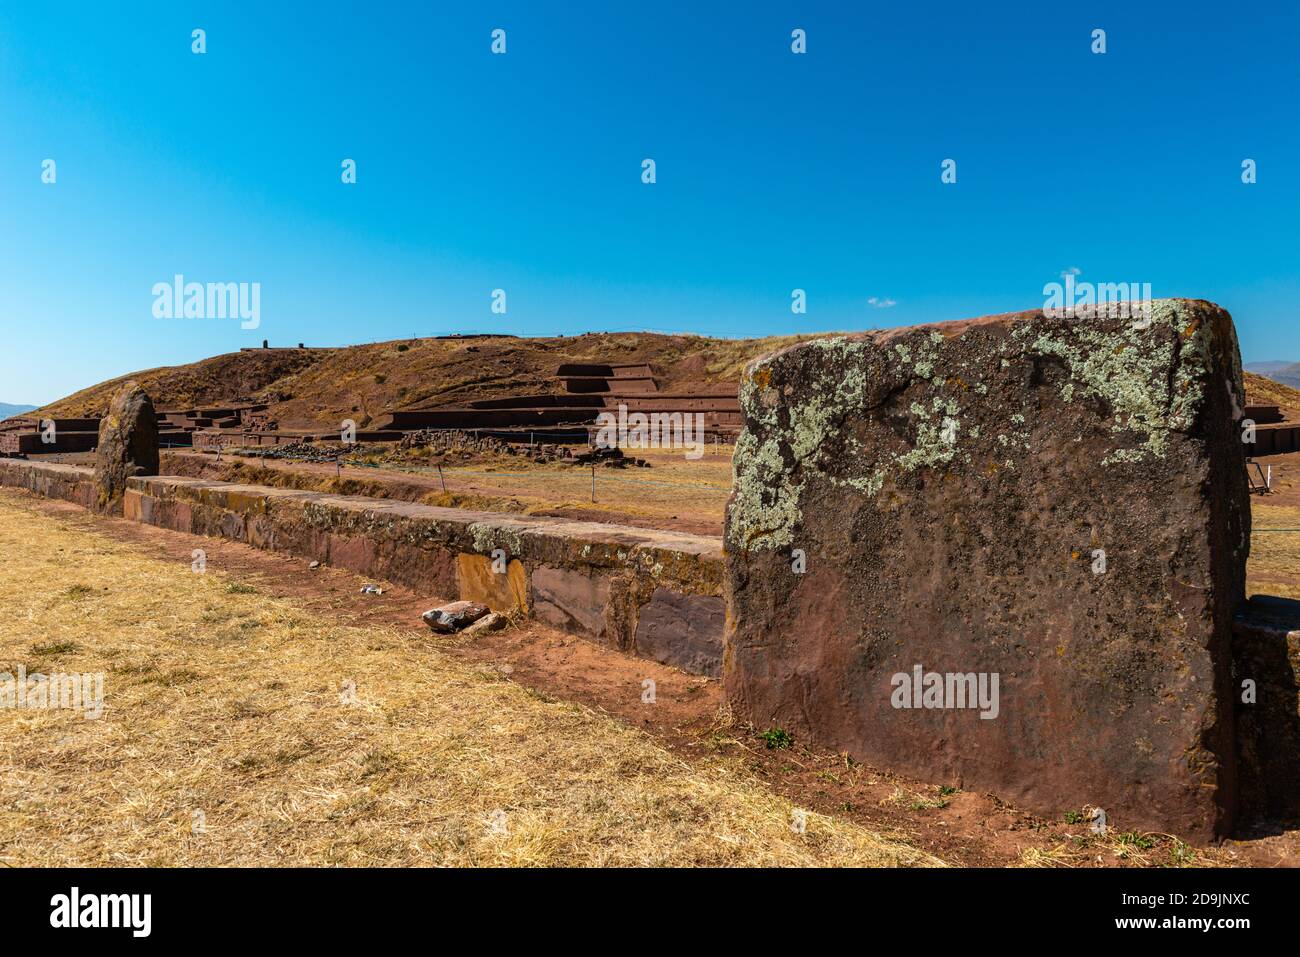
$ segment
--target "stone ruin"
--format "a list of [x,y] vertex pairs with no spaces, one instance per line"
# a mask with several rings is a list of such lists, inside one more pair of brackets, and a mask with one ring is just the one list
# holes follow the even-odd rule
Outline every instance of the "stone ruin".
[[1228,832],[1237,807],[1232,641],[1233,613],[1242,603],[1251,522],[1239,420],[1244,393],[1236,335],[1229,314],[1206,301],[1160,300],[1145,318],[1052,319],[1036,311],[801,343],[750,365],[740,388],[746,425],[735,454],[736,484],[725,521],[728,611],[724,683],[735,711],[760,727],[781,726],[876,765],[955,785],[982,789],[1052,817],[1090,804],[1132,826],[1206,839]]
[[518,441],[522,435],[533,433],[563,441],[588,443],[596,438],[600,413],[623,410],[648,416],[699,414],[706,437],[732,440],[739,431],[741,415],[734,387],[720,386],[707,391],[660,392],[660,373],[650,364],[563,363],[551,378],[560,391],[471,400],[465,404],[391,411],[378,423],[381,430],[441,429],[469,429]]
[[[809,741],[920,778],[989,792],[1050,817],[1092,805],[1125,829],[1160,830],[1198,841],[1230,833],[1235,815],[1300,815],[1294,784],[1300,769],[1300,603],[1258,596],[1243,604],[1250,525],[1242,416],[1269,425],[1260,408],[1245,405],[1235,333],[1228,313],[1206,302],[1156,301],[1146,317],[1063,319],[1032,312],[809,341],[755,362],[745,372],[738,400],[744,416],[722,550],[717,539],[560,519],[505,515],[177,477],[150,478],[148,398],[130,386],[116,397],[99,439],[101,468],[0,458],[0,482],[163,527],[243,541],[541,621],[628,653],[722,679],[734,711],[760,728],[780,725]],[[1240,693],[1245,680],[1258,685],[1258,703]]]
[[106,416],[100,421],[94,471],[96,494],[95,508],[101,512],[120,515],[128,478],[159,474],[159,443],[157,417],[150,398],[134,380],[127,382],[115,393]]

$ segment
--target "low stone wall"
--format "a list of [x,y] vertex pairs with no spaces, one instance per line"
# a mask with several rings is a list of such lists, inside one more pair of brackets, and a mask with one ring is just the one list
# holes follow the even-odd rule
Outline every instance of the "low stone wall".
[[0,458],[0,486],[25,489],[44,497],[68,501],[90,509],[95,501],[95,491],[93,481],[93,470],[85,467],[35,462],[25,460]]
[[[339,496],[172,476],[130,479],[124,505],[127,518],[181,531],[221,537],[288,552],[427,591],[431,597],[479,599],[499,609],[523,609],[534,618],[625,652],[669,663],[695,673],[717,675],[721,661],[724,627],[722,554],[717,540],[606,525],[428,507],[395,501]],[[1255,596],[1238,614],[1233,626],[1231,694],[1241,806],[1253,818],[1300,820],[1300,689],[1300,602]],[[94,500],[90,469],[0,458],[0,484],[87,506]],[[941,754],[961,728],[912,741]],[[1007,674],[1000,708],[1019,710],[1007,692],[1018,694],[1022,674]],[[1062,807],[1094,801],[1096,790],[1083,788],[1060,799]],[[1026,748],[1024,769],[1031,798],[1037,749]],[[497,547],[505,553],[505,573],[492,571],[492,552]],[[789,680],[791,689],[816,688],[795,672]],[[790,641],[819,634],[791,624]],[[1066,709],[1060,722],[1085,722],[1087,715]],[[784,613],[774,606],[765,612],[776,619]],[[1127,778],[1115,775],[1115,786],[1127,785]],[[1034,720],[1032,714],[1020,719],[1022,728]],[[1105,808],[1112,813],[1127,809],[1113,804]],[[1038,698],[1043,708],[1060,706]],[[1057,720],[1044,713],[1036,721]]]
[[1238,616],[1234,625],[1233,664],[1240,786],[1242,810],[1254,819],[1300,822],[1300,692],[1300,601],[1257,595],[1252,597]]
[[[188,533],[219,537],[284,552],[428,592],[430,597],[479,600],[500,611],[516,611],[591,640],[694,673],[720,675],[725,612],[721,543],[711,538],[620,526],[434,507],[397,501],[235,484],[175,476],[130,478],[123,503],[125,518]],[[91,469],[0,459],[0,483],[88,506],[93,500]]]

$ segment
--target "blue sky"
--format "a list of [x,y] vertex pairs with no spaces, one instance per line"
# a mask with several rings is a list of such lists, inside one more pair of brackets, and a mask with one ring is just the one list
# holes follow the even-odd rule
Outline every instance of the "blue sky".
[[[1154,294],[1212,298],[1236,316],[1245,360],[1299,359],[1300,124],[1297,119],[1300,17],[1296,4],[1130,3],[912,4],[633,2],[373,3],[14,3],[0,10],[0,401],[42,403],[110,376],[260,344],[339,344],[464,330],[538,335],[641,328],[732,336],[915,324],[1042,305],[1042,285],[1077,267],[1080,281],[1150,281]],[[155,319],[151,287],[178,273],[193,281],[261,283],[261,328],[245,331],[235,319]],[[807,290],[808,314],[790,313],[791,289]],[[790,53],[790,31],[807,30],[808,53]],[[1107,30],[1107,54],[1090,53],[1092,29]],[[492,29],[507,30],[507,54],[490,53]],[[342,159],[357,160],[357,184],[340,183]],[[1241,184],[1242,159],[1257,160],[1258,183]],[[507,290],[507,315],[489,311],[494,288]],[[939,182],[943,159],[957,160],[957,184]],[[192,29],[206,29],[207,53],[191,53]],[[641,161],[656,160],[657,183],[641,183]],[[41,162],[57,161],[57,183],[41,183]]]

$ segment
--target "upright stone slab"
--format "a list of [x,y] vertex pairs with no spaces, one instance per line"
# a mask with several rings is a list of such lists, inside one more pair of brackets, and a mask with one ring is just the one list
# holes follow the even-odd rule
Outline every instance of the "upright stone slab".
[[762,727],[776,725],[872,763],[943,783],[989,791],[1048,816],[1089,805],[1105,809],[1112,825],[1209,838],[1230,828],[1236,805],[1230,641],[1233,611],[1242,600],[1249,538],[1249,504],[1239,426],[1244,398],[1236,333],[1226,311],[1203,301],[1160,300],[1145,318],[1050,319],[1040,311],[809,341],[751,364],[740,388],[746,425],[735,452],[736,485],[725,520],[729,610],[724,681],[735,711]]
[[138,476],[157,475],[159,471],[159,443],[156,414],[150,398],[134,380],[129,380],[114,394],[107,414],[100,422],[94,474],[96,490],[96,509],[105,513],[120,514],[128,478]]

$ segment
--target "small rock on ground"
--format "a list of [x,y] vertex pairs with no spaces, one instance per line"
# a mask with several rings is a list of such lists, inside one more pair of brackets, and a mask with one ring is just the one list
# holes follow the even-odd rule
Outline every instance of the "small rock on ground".
[[489,614],[490,610],[487,606],[471,601],[455,601],[426,611],[421,617],[432,630],[441,633],[450,633],[463,629]]

